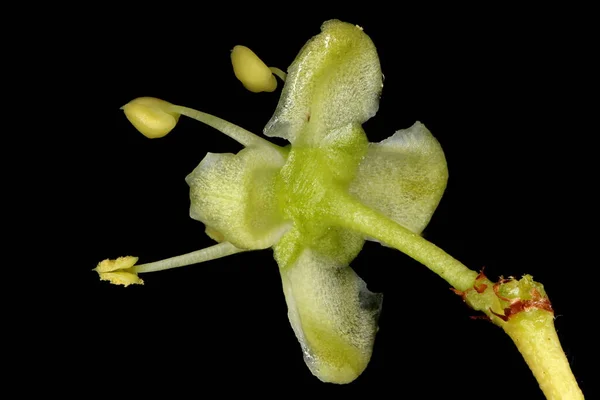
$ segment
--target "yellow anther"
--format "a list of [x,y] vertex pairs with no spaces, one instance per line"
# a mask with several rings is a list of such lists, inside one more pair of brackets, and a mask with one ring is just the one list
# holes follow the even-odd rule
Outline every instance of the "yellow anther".
[[277,86],[277,81],[271,70],[255,53],[245,46],[236,45],[231,53],[231,58],[234,71],[237,79],[241,81],[245,88],[253,92],[273,92]]
[[180,114],[172,111],[173,104],[160,99],[151,97],[141,97],[131,101],[122,108],[128,120],[145,136],[149,138],[157,138],[164,137],[174,128],[178,121]]
[[101,280],[109,281],[113,284],[127,286],[131,284],[143,284],[143,280],[138,277],[134,267],[139,258],[131,256],[127,256],[125,257],[120,257],[114,260],[107,259],[99,263],[94,270],[99,274]]

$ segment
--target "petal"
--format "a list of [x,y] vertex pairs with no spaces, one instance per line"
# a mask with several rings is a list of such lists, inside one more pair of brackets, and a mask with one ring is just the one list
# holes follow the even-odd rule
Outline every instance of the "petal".
[[307,42],[288,69],[288,75],[276,111],[264,130],[265,135],[285,138],[294,144],[301,135],[304,143],[318,143],[329,131],[353,123],[360,124],[374,116],[378,109],[379,98],[382,86],[382,76],[377,51],[371,40],[359,27],[336,20],[324,22],[321,28],[322,32]]
[[297,338],[301,345],[305,361],[311,372],[322,381],[342,384],[351,382],[359,376],[366,367],[371,357],[375,336],[378,329],[377,323],[382,304],[382,295],[370,292],[361,278],[348,266],[335,262],[332,258],[310,248],[304,248],[292,266],[280,270],[285,297],[288,307],[288,317]]
[[347,383],[357,378],[366,367],[370,359],[377,330],[377,322],[381,308],[382,295],[370,293],[365,284],[348,265],[360,251],[365,241],[361,235],[351,231],[332,227],[319,236],[306,231],[302,232],[296,227],[292,227],[274,247],[274,255],[279,265],[285,297],[288,307],[288,317],[302,349],[305,361],[311,372],[324,382]]
[[367,137],[361,125],[357,124],[350,124],[340,128],[332,129],[321,141],[321,147],[326,159],[326,164],[331,171],[333,176],[338,182],[348,184],[356,176],[357,167],[367,152],[369,144]]
[[307,247],[321,254],[326,254],[329,259],[336,264],[345,265],[349,265],[359,253],[363,246],[365,241],[362,234],[346,229],[338,227],[323,227],[318,223],[312,226],[302,226],[300,230],[295,226],[285,233],[274,247],[274,256],[280,268],[285,269],[290,268],[296,263],[299,256]]
[[448,174],[445,156],[439,143],[424,125],[417,121],[411,128],[398,131],[392,136],[378,143],[369,143],[369,150],[359,166],[357,174],[350,186],[350,192],[365,204],[379,211],[393,220],[416,233],[421,233],[429,222],[440,201],[447,184]]
[[210,236],[228,241],[240,249],[260,249],[270,247],[278,240],[288,227],[279,210],[275,193],[275,182],[277,173],[285,161],[280,154],[261,147],[247,147],[235,155],[230,153],[224,154],[208,153],[195,170],[185,178],[190,188],[190,197],[191,201],[190,216],[204,223]]

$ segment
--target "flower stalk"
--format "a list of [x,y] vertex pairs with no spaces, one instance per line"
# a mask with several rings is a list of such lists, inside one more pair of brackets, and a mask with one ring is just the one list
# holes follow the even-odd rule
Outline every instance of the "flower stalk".
[[503,329],[513,341],[537,380],[546,398],[575,400],[584,398],[570,367],[568,360],[563,350],[554,325],[554,313],[549,300],[542,286],[527,275],[518,281],[514,279],[502,279],[497,283],[491,282],[482,272],[478,274],[461,263],[438,247],[373,210],[363,206],[352,199],[338,199],[334,208],[338,223],[378,239],[408,255],[421,263],[448,282],[467,304],[475,310],[483,312],[489,320]]

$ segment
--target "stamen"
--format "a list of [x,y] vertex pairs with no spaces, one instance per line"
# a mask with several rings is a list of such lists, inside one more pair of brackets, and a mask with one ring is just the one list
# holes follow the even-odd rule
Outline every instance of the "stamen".
[[121,108],[130,122],[143,134],[149,138],[159,138],[165,136],[174,128],[178,121],[181,114],[210,126],[216,129],[245,146],[260,146],[272,148],[281,151],[280,147],[259,136],[236,125],[207,113],[202,112],[186,107],[176,105],[157,98],[147,97],[141,97],[133,100]]
[[277,75],[282,81],[286,80],[287,74],[279,68],[269,67],[251,50],[247,46],[236,45],[231,53],[231,59],[234,73],[237,78],[244,86],[248,90],[256,93],[261,92],[273,92],[277,86],[277,82],[273,74]]
[[166,259],[160,261],[133,266],[134,272],[139,273],[153,272],[175,268],[204,262],[220,258],[241,252],[246,251],[242,249],[237,248],[228,242],[223,242],[203,249],[186,254]]
[[170,110],[196,120],[214,128],[245,146],[265,146],[279,149],[279,147],[265,139],[264,139],[257,135],[234,124],[210,114],[186,107],[175,105],[171,105]]
[[255,93],[262,92],[273,92],[277,86],[277,82],[271,71],[257,55],[246,46],[236,45],[231,52],[231,60],[235,76],[243,84],[245,88]]

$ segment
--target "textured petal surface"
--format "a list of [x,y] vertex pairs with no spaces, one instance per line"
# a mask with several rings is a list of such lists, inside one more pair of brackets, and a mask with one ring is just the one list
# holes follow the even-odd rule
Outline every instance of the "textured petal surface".
[[309,248],[305,248],[290,268],[280,269],[283,287],[288,309],[288,318],[301,345],[305,361],[311,372],[322,381],[342,384],[350,382],[357,378],[367,366],[371,356],[376,333],[378,329],[377,323],[382,304],[382,295],[371,293],[362,279],[348,266],[336,263],[329,257]]
[[374,116],[378,109],[379,98],[382,87],[382,76],[377,52],[370,38],[357,26],[336,20],[324,22],[321,28],[322,32],[307,42],[288,69],[288,74],[277,109],[263,132],[268,136],[275,136],[285,138],[295,145],[300,137],[303,143],[318,144],[322,138],[332,130],[353,123],[360,124]]
[[378,143],[371,143],[366,155],[360,165],[356,176],[350,186],[350,192],[362,202],[416,233],[421,233],[429,222],[440,201],[447,184],[448,174],[445,156],[439,143],[424,125],[417,121],[411,128],[398,131],[392,136]]
[[235,154],[220,154],[208,153],[195,170],[185,178],[190,188],[190,197],[191,201],[190,216],[204,223],[207,227],[207,231],[212,238],[225,240],[242,249],[260,249],[272,246],[286,230],[287,226],[278,210],[275,189],[275,178],[285,160],[279,153],[259,147],[248,147]]

